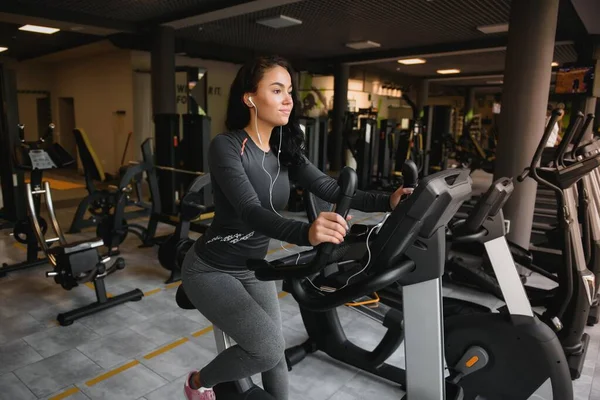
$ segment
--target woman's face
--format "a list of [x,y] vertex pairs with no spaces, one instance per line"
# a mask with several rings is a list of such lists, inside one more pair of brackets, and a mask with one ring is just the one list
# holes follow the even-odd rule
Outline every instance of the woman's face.
[[[258,112],[258,118],[270,125],[277,126],[282,126],[287,124],[293,107],[292,90],[292,83],[290,74],[284,67],[277,66],[270,69],[266,70],[258,85],[257,91],[253,94],[250,94]],[[250,111],[254,116],[254,109]]]

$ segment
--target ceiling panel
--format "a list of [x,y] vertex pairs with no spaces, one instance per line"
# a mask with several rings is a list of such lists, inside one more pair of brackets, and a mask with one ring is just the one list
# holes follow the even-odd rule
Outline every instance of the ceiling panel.
[[[371,64],[369,65],[388,72],[416,77],[428,77],[435,76],[442,77],[436,70],[456,68],[461,70],[461,75],[480,74],[503,71],[505,66],[506,51],[501,51],[485,52],[474,54],[425,58],[427,63],[423,64],[413,65],[408,66],[400,64],[396,61]],[[577,53],[573,44],[565,44],[555,46],[554,60],[561,65],[577,61]]]
[[[348,42],[369,40],[382,44],[378,49],[410,47],[435,43],[444,43],[474,40],[489,36],[477,31],[476,26],[506,22],[509,16],[510,0],[456,0],[452,1],[438,0],[433,1],[419,0],[394,0],[367,2],[360,0],[305,0],[299,2],[181,30],[179,36],[195,40],[201,43],[208,42],[245,47],[260,51],[267,51],[313,58],[350,54],[357,51],[344,46]],[[302,20],[301,25],[280,29],[274,29],[257,24],[258,19],[282,15]]]
[[109,0],[10,0],[17,4],[33,7],[42,7],[80,13],[100,17],[130,22],[141,22],[157,18],[171,14],[177,14],[187,10],[194,10],[200,7],[206,7],[220,4],[224,0]]
[[50,35],[36,33],[19,30],[20,25],[6,23],[0,22],[0,47],[8,47],[7,51],[0,53],[1,55],[17,59],[24,59],[36,57],[94,42],[100,40],[100,37],[93,35],[88,35],[75,32],[60,31]]

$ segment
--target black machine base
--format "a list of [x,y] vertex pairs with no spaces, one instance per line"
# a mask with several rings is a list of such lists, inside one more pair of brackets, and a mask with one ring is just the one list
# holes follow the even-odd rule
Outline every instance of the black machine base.
[[[463,400],[465,399],[464,394],[464,392],[460,386],[451,382],[446,381],[446,385],[445,392],[446,390],[446,395],[445,399],[448,400]],[[404,395],[401,400],[412,400],[412,397],[409,399],[408,395]]]
[[81,318],[118,305],[131,301],[140,301],[144,296],[143,292],[139,289],[134,289],[134,290],[109,298],[102,302],[98,301],[77,309],[72,310],[64,313],[58,314],[57,319],[61,326],[67,326],[72,324],[76,320]]
[[[474,400],[480,398],[491,400],[509,399],[514,400],[528,400],[549,378],[552,385],[553,399],[573,399],[572,386],[565,360],[564,352],[558,339],[547,325],[536,318],[499,313],[482,314],[459,315],[445,319],[445,350],[446,360],[453,374],[457,374],[457,381],[464,391],[464,400]],[[477,357],[473,365],[463,365],[465,355],[473,348],[479,348],[481,353],[485,353],[488,357]]]
[[214,388],[217,400],[275,400],[274,397],[260,388],[258,386],[254,385],[249,389],[245,391],[241,392],[235,382],[226,382],[228,383],[217,384]]
[[580,378],[590,340],[590,336],[586,333],[584,333],[581,338],[582,347],[582,351],[578,353],[574,354],[567,354],[567,360],[572,379],[575,380]]
[[3,263],[0,269],[0,278],[5,277],[8,273],[29,268],[48,263],[48,258],[38,258],[37,260],[31,261],[25,261],[17,264],[9,265],[7,263]]

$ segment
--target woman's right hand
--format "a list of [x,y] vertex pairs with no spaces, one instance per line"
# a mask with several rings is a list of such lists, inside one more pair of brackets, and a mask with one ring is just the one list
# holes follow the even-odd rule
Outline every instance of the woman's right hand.
[[334,212],[321,212],[316,220],[311,225],[309,231],[309,241],[312,246],[316,246],[322,243],[327,242],[338,244],[342,243],[349,227],[346,221],[352,219],[349,214],[345,222],[342,216]]

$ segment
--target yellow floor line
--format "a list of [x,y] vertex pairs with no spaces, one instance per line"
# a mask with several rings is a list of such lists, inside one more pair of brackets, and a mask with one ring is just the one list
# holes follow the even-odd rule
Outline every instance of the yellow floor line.
[[181,281],[177,281],[179,282],[176,282],[166,285],[165,288],[166,289],[176,288],[180,286],[182,282]]
[[144,292],[144,296],[150,296],[157,293],[161,292],[162,290],[161,288],[157,288],[146,292]]
[[72,388],[64,392],[53,397],[49,398],[49,400],[61,400],[66,398],[70,396],[80,392],[80,389],[78,388]]
[[192,334],[193,337],[199,337],[207,333],[212,331],[213,330],[213,326],[212,325],[210,326]]
[[113,370],[107,372],[97,377],[86,382],[86,386],[93,386],[100,382],[101,382],[114,376],[135,366],[140,364],[139,360],[134,360],[120,367]]
[[[92,386],[97,384],[131,368],[141,363],[139,360],[134,360],[122,366],[112,370],[110,370],[103,374],[86,382],[86,386]],[[144,356],[144,359],[148,360],[165,353],[189,341],[189,338],[185,337],[172,343],[162,347]],[[49,399],[50,400],[62,400],[81,391],[77,388],[72,388]],[[214,327],[211,325],[191,335],[196,338],[213,331]],[[282,298],[289,294],[283,291],[278,293],[278,297]]]
[[189,339],[185,337],[183,338],[178,340],[168,345],[166,345],[144,356],[144,358],[148,360],[167,352],[179,346],[180,345],[185,343],[189,341]]

